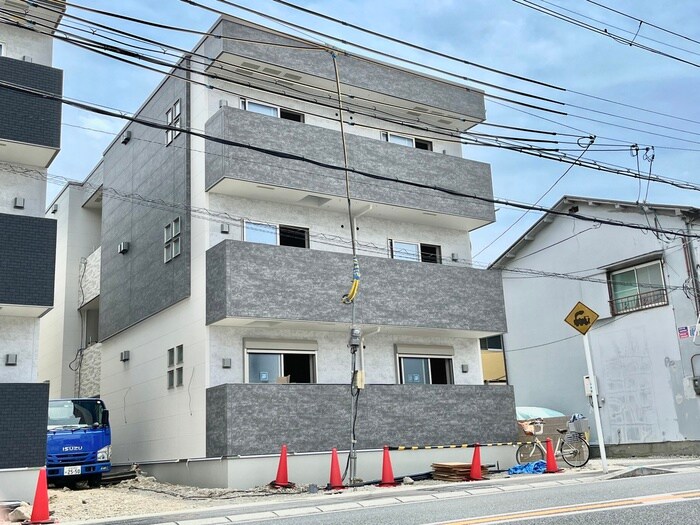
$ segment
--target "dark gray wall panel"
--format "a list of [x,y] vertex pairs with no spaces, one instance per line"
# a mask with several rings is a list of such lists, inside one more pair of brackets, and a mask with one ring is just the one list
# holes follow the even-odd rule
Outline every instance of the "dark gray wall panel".
[[[346,134],[350,168],[390,178],[441,187],[490,199],[493,195],[489,165],[452,156],[420,150],[360,136]],[[319,127],[261,115],[225,106],[209,120],[206,126],[207,134],[235,142],[295,155],[341,168],[344,164],[341,136],[339,132]],[[277,157],[249,149],[207,142],[206,186],[208,190],[224,177],[337,196],[346,196],[344,171],[317,166],[308,162]],[[351,195],[356,199],[460,216],[491,222],[495,219],[494,204],[427,189],[421,189],[390,181],[380,181],[357,174],[351,174]]]
[[8,214],[0,214],[0,304],[8,304],[32,306],[53,306],[56,241],[56,220]]
[[[4,87],[0,87],[0,138],[13,141],[38,145],[54,148],[60,148],[61,126],[61,100],[52,100]],[[0,81],[9,82],[27,88],[62,96],[63,72],[59,69],[5,57],[0,57]]]
[[[343,84],[386,94],[418,103],[481,119],[485,119],[485,111],[483,93],[477,90],[432,79],[376,62],[359,59],[339,52],[337,57],[338,67]],[[329,53],[309,45],[310,51],[301,51],[295,48],[304,44],[291,38],[254,28],[225,19],[216,30],[237,39],[223,39],[216,41],[217,49],[209,45],[207,51],[217,56],[221,51],[279,66],[285,69],[301,72],[335,82],[335,71],[331,55]],[[244,40],[283,44],[295,46],[291,48],[251,43]]]
[[[226,384],[207,389],[207,456],[216,456],[277,453],[282,443],[288,444],[290,451],[300,452],[320,451],[347,445],[350,416],[349,390],[347,385],[296,384],[284,385]],[[481,442],[485,443],[514,441],[517,435],[513,390],[511,386],[453,385],[368,385],[361,395],[356,430],[359,449],[378,448],[384,445],[437,445]]]
[[[226,240],[207,250],[207,322],[212,323],[227,317],[234,317],[329,322],[348,322],[348,307],[339,301],[349,286],[352,256],[348,254]],[[498,270],[479,270],[468,267],[422,263],[374,257],[359,257],[362,274],[360,295],[357,300],[359,323],[368,324],[504,332],[506,326],[501,274]]]
[[15,468],[39,467],[46,464],[46,449],[49,387],[48,383],[0,383],[0,441],[0,469]]
[[[103,340],[190,296],[190,221],[188,212],[134,199],[115,198],[107,194],[103,200],[102,219],[102,251],[100,297],[100,336]],[[125,194],[137,194],[150,200],[188,204],[190,200],[190,185],[186,134],[180,134],[170,146],[165,145],[165,131],[131,123],[126,129],[132,132],[132,139],[125,145],[116,140],[105,153],[102,168],[103,185]],[[186,84],[182,79],[172,78],[165,82],[140,111],[139,118],[163,122],[167,110],[180,98],[182,106],[182,126],[186,127]],[[166,264],[163,259],[164,239],[164,226],[179,216],[181,221],[181,255]],[[128,254],[117,254],[119,242],[130,242]]]

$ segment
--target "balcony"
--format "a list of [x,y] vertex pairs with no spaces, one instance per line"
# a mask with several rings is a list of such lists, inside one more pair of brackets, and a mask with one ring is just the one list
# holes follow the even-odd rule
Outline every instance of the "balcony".
[[39,317],[53,306],[56,239],[56,221],[48,219],[16,215],[0,214],[0,315]]
[[[309,203],[327,210],[343,212],[347,209],[344,171],[316,165],[308,162],[274,156],[255,150],[207,141],[206,147],[206,187],[208,191],[301,205]],[[384,177],[443,187],[461,192],[472,193],[488,199],[492,197],[490,165],[452,156],[420,150],[369,138],[346,134],[350,169]],[[376,205],[375,213],[410,222],[426,222],[431,216],[436,225],[470,230],[495,221],[494,204],[385,180],[377,180],[351,172],[350,183],[352,199]],[[205,133],[238,143],[250,144],[253,137],[255,147],[291,154],[334,166],[344,166],[341,136],[337,131],[262,115],[224,106],[207,123]],[[265,185],[267,190],[260,190],[260,185]]]
[[[350,307],[339,302],[350,286],[352,257],[346,254],[282,246],[275,246],[227,240],[220,243],[207,251],[206,287],[207,291],[207,324],[260,326],[264,324],[289,322],[314,324],[341,323],[343,328],[350,320]],[[404,331],[412,329],[463,337],[479,337],[485,333],[506,332],[506,325],[500,272],[455,266],[413,262],[371,257],[360,257],[362,275],[360,296],[358,300],[359,323]]]
[[[334,97],[337,89],[335,69],[331,54],[310,41],[295,38],[243,21],[223,19],[214,32],[234,38],[224,39],[209,39],[204,50],[213,60],[206,72],[247,85],[270,88],[270,83],[277,85],[280,92],[293,82],[295,91],[312,99]],[[482,91],[380,62],[339,53],[337,59],[342,94],[352,98],[353,104],[363,106],[370,110],[382,106],[397,114],[413,119],[419,117],[420,121],[445,127],[465,129],[485,120],[484,96]]]
[[640,293],[627,297],[615,299],[610,301],[611,310],[613,315],[618,315],[651,308],[668,305],[668,299],[666,288],[661,288],[646,292]]
[[61,70],[30,62],[4,57],[0,57],[0,82],[5,82],[17,87],[0,86],[0,158],[2,162],[25,164],[47,168],[60,149],[61,123],[61,100],[51,100],[22,90],[28,90],[62,96],[63,73]]

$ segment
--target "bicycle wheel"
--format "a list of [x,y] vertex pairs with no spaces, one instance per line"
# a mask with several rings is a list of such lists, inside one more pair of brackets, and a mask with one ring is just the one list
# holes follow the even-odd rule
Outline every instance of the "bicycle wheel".
[[562,440],[559,450],[564,461],[569,465],[573,467],[582,467],[589,461],[590,455],[590,448],[585,439],[578,436],[574,439],[567,440],[567,439]]
[[537,461],[544,459],[544,453],[541,447],[536,443],[524,443],[517,448],[516,455],[516,460],[518,464],[522,464]]

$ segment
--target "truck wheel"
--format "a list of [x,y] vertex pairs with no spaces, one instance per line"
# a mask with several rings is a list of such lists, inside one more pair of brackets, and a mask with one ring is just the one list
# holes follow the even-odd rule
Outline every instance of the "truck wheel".
[[88,486],[91,488],[98,488],[101,486],[102,478],[102,474],[94,474],[89,477],[87,481],[88,481]]

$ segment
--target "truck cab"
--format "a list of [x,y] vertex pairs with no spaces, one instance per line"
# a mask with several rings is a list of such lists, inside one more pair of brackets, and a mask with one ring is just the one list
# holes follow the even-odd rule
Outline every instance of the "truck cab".
[[47,474],[48,482],[58,486],[74,486],[80,481],[86,481],[91,487],[99,486],[103,473],[111,471],[111,435],[109,423],[109,413],[102,400],[94,398],[77,398],[49,400],[47,434]]

